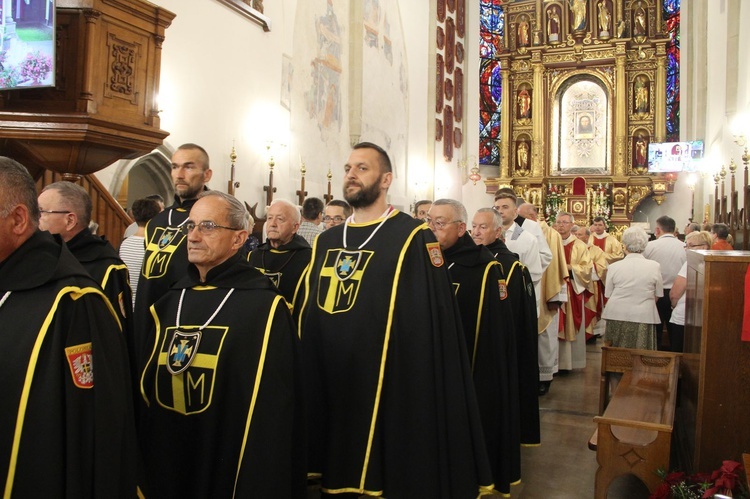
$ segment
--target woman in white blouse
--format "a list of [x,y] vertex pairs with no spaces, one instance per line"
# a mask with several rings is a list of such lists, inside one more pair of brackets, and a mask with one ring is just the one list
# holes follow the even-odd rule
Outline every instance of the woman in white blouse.
[[623,248],[626,255],[624,259],[609,265],[604,295],[609,299],[601,316],[607,320],[605,334],[605,343],[619,347],[657,350],[656,324],[661,324],[655,300],[663,295],[663,285],[659,263],[645,258],[642,254],[648,241],[648,236],[641,227],[632,227],[625,230],[622,237]]

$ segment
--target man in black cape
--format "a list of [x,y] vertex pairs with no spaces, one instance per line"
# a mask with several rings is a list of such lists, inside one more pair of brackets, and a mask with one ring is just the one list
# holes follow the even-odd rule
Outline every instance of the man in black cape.
[[354,209],[353,220],[323,232],[315,241],[311,266],[306,282],[306,297],[300,319],[309,412],[310,475],[321,477],[323,494],[344,497],[380,495],[393,499],[423,497],[447,499],[468,499],[494,490],[463,335],[447,271],[438,243],[425,225],[388,205],[385,198],[393,176],[390,160],[384,150],[373,143],[359,143],[354,148],[345,166],[344,197]]
[[517,255],[509,250],[503,241],[502,219],[496,211],[490,208],[482,208],[474,215],[472,223],[472,237],[476,244],[484,244],[501,266],[506,285],[508,298],[513,314],[513,322],[516,335],[516,345],[518,374],[521,442],[524,446],[540,445],[540,424],[538,394],[539,381],[538,360],[538,345],[536,299],[532,279],[527,269],[519,260]]
[[297,297],[302,288],[304,273],[310,262],[312,251],[307,241],[297,233],[300,223],[300,214],[298,209],[287,200],[277,199],[272,202],[267,212],[265,225],[267,237],[266,242],[250,253],[247,258],[251,265],[266,275],[279,290],[287,301],[293,307],[294,317],[298,317],[298,308]]
[[302,400],[296,331],[284,299],[265,276],[252,267],[238,251],[246,240],[249,215],[243,205],[231,195],[209,190],[191,208],[190,217],[182,227],[187,239],[189,265],[185,276],[150,308],[150,355],[141,377],[142,400],[139,439],[145,462],[147,496],[163,499],[191,497],[210,498],[241,497],[276,498],[305,498],[306,480]]
[[48,231],[52,234],[59,234],[69,249],[95,281],[99,284],[117,313],[127,339],[132,333],[132,293],[129,283],[129,273],[127,267],[119,257],[118,253],[107,240],[91,233],[88,225],[91,220],[92,206],[91,198],[83,187],[68,181],[61,181],[47,185],[39,196],[38,200],[41,216],[39,222],[39,229]]
[[485,247],[476,245],[466,230],[467,212],[460,202],[450,199],[440,199],[433,202],[426,220],[441,246],[449,269],[461,317],[482,419],[486,443],[496,489],[505,494],[510,494],[510,485],[520,482],[520,451],[518,385],[513,315],[507,295],[506,285],[499,265]]
[[185,275],[187,264],[186,236],[181,232],[181,226],[187,218],[200,193],[206,190],[206,186],[212,176],[207,152],[199,145],[188,143],[181,146],[173,153],[171,175],[175,190],[174,204],[164,210],[150,220],[146,227],[144,242],[146,246],[134,309],[134,344],[129,346],[136,363],[140,366],[144,361],[142,356],[148,354],[145,350],[148,313],[149,307],[165,294],[173,283]]
[[0,345],[5,357],[0,374],[3,381],[0,393],[0,478],[6,497],[54,497],[135,498],[137,456],[131,391],[125,344],[116,314],[98,286],[57,236],[38,230],[39,211],[35,184],[25,167],[8,158],[0,157],[0,322],[3,326]]

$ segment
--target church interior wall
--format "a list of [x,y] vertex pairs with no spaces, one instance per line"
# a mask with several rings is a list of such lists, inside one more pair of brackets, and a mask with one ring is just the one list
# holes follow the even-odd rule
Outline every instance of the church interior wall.
[[[435,142],[434,101],[435,8],[432,2],[413,2],[405,0],[369,0],[355,4],[340,0],[286,0],[264,3],[265,15],[272,21],[269,33],[217,0],[201,0],[199,5],[181,0],[153,0],[156,4],[177,13],[163,46],[159,104],[162,128],[170,132],[165,144],[168,151],[185,142],[198,142],[210,152],[214,174],[210,187],[226,191],[230,173],[230,154],[234,146],[237,156],[235,180],[241,183],[235,194],[252,205],[257,202],[263,215],[270,156],[273,152],[275,197],[296,200],[301,178],[300,163],[305,162],[307,196],[321,196],[327,191],[327,171],[332,170],[332,194],[340,199],[344,163],[354,138],[383,143],[392,153],[397,172],[389,201],[406,210],[418,198],[460,197],[470,213],[492,201],[481,180],[476,185],[467,180],[468,169],[477,161],[478,141],[478,2],[466,2],[466,15],[463,147],[447,162]],[[750,22],[750,7],[739,0],[683,2],[681,113],[682,140],[705,140],[706,146],[705,175],[697,178],[695,219],[702,221],[704,204],[710,204],[712,217],[714,192],[713,173],[734,158],[741,179],[741,150],[730,129],[736,115],[745,114],[750,106],[748,75],[750,34],[738,28]],[[338,99],[326,99],[331,87],[321,87],[314,113],[310,108],[314,61],[336,37],[319,24],[330,8],[340,26]],[[691,213],[687,174],[679,174],[674,191],[661,205],[642,206],[649,221],[669,212],[682,227]],[[97,174],[114,192],[123,175],[115,173],[134,164],[123,160]],[[367,23],[376,33],[375,45],[367,46]],[[350,35],[352,27],[358,25],[363,37],[354,41]],[[482,166],[482,178],[498,174]],[[335,60],[326,60],[326,69],[336,68]],[[356,127],[350,121],[354,112],[360,117]]]

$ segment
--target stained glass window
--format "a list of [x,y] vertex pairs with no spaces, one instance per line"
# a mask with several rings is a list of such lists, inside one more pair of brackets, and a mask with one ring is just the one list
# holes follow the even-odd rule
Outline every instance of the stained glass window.
[[663,17],[665,24],[665,31],[670,39],[666,47],[667,58],[666,71],[666,141],[680,141],[680,30],[680,8],[681,0],[664,0],[663,7]]
[[504,14],[502,6],[502,0],[480,0],[480,103],[479,164],[499,166],[499,151],[498,142],[500,138],[501,118],[500,108],[502,91],[499,61],[494,58],[503,49],[504,21]]

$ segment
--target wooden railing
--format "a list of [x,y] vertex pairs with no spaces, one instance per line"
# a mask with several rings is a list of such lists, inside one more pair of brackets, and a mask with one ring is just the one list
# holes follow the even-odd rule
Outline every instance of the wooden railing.
[[[98,179],[93,174],[82,176],[78,182],[90,195],[92,202],[92,220],[99,224],[97,234],[104,236],[117,249],[119,248],[125,229],[133,222],[115,199]],[[36,182],[39,193],[46,186],[52,183],[63,180],[62,174],[46,169]]]

